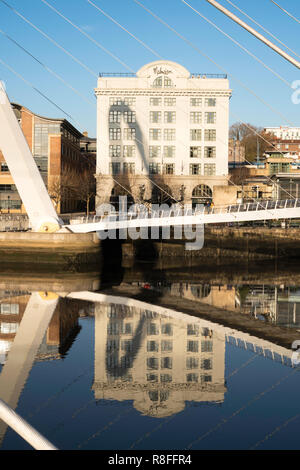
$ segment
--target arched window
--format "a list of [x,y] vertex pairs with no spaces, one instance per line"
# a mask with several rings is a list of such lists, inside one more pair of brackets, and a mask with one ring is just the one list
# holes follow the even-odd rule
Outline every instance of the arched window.
[[168,87],[173,87],[173,83],[171,79],[165,76],[160,76],[156,78],[153,83],[153,87],[157,88]]
[[163,86],[163,77],[159,76],[161,77],[158,77],[154,80],[153,85],[153,87],[159,88]]
[[192,194],[192,205],[193,209],[197,204],[202,204],[213,201],[212,200],[212,191],[210,187],[206,185],[202,184],[196,186],[193,191]]
[[192,197],[199,198],[207,199],[208,198],[212,198],[212,191],[210,187],[206,185],[202,184],[195,187],[192,193]]

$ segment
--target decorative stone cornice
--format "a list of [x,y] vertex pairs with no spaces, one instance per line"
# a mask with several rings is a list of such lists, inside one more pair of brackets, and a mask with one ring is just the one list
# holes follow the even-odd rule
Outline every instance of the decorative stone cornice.
[[151,88],[140,89],[116,89],[112,88],[106,89],[96,88],[94,91],[97,96],[106,96],[110,97],[117,96],[131,97],[142,96],[155,96],[153,95],[162,96],[193,96],[216,97],[220,96],[225,97],[231,97],[232,93],[232,90],[224,89],[225,90],[213,89],[180,89],[174,88],[171,90]]

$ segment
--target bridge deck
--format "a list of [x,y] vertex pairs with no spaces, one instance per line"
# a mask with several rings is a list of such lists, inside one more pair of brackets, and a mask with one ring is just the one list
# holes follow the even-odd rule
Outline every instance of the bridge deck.
[[198,225],[228,223],[251,221],[258,221],[300,218],[300,199],[292,199],[294,200],[259,201],[259,202],[216,207],[203,207],[202,210],[195,210],[189,209],[184,211],[182,208],[160,211],[144,211],[138,212],[138,211],[121,214],[112,214],[104,216],[96,216],[91,219],[87,218],[78,223],[65,226],[74,233],[82,233],[98,231],[145,227],[157,227]]

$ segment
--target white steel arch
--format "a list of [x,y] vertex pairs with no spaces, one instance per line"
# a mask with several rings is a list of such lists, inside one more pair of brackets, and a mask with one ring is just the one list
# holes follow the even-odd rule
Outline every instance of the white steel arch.
[[30,220],[33,231],[50,232],[57,231],[60,227],[61,223],[57,215],[46,188],[23,133],[16,118],[5,90],[4,84],[0,81],[0,148],[4,156],[20,196],[22,200]]

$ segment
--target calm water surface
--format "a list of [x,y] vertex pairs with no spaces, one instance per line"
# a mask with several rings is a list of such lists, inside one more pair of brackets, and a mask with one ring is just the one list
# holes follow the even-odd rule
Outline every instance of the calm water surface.
[[[0,291],[0,397],[60,449],[88,450],[105,449],[299,449],[298,431],[300,420],[299,392],[300,384],[300,371],[291,364],[291,351],[253,337],[247,339],[244,333],[184,314],[164,315],[153,306],[137,306],[130,302],[72,299],[66,298],[64,294],[42,293],[40,287],[25,288],[23,279],[9,287],[2,284]],[[265,284],[259,279],[255,282],[243,275],[239,283],[216,280],[217,276],[211,276],[211,282],[187,276],[174,275],[170,281],[163,275],[147,283],[132,271],[128,275],[133,284],[223,308],[286,327],[300,330],[300,286],[285,282],[276,282],[276,273],[271,282]],[[2,450],[32,448],[8,428],[0,422],[0,445]]]

